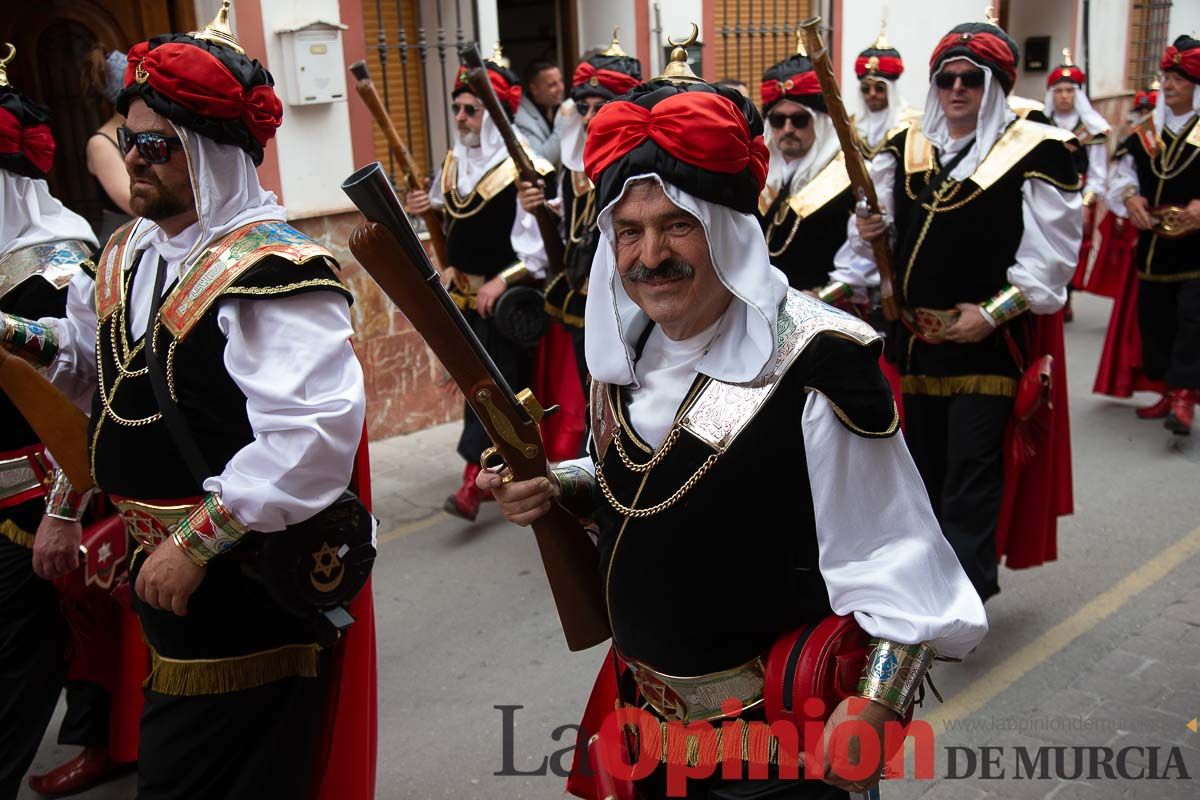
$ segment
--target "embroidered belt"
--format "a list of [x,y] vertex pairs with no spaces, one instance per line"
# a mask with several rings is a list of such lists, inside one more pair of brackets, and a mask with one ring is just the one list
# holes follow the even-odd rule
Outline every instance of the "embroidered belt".
[[461,310],[473,310],[476,306],[476,296],[478,292],[488,280],[486,276],[466,274],[458,272],[459,279],[452,283],[448,290],[451,298],[457,307]]
[[1178,216],[1185,211],[1184,207],[1172,205],[1162,205],[1151,208],[1149,212],[1154,223],[1152,230],[1156,235],[1166,238],[1173,239],[1181,238],[1195,233],[1195,231],[1182,229]]
[[148,553],[152,552],[162,541],[170,536],[173,529],[200,502],[201,498],[148,502],[112,495],[108,495],[124,523],[126,532]]
[[53,469],[46,455],[44,446],[39,444],[26,448],[0,453],[0,508],[9,508],[31,500],[46,496],[48,478]]
[[947,329],[958,320],[960,313],[957,309],[942,310],[919,307],[904,307],[901,311],[901,320],[907,329],[920,340],[928,344],[939,344],[945,341]]
[[666,720],[679,720],[685,722],[705,721],[725,716],[720,706],[731,698],[740,701],[744,711],[763,703],[765,664],[760,656],[742,665],[723,671],[692,677],[668,676],[632,659],[626,662],[642,697],[659,716]]

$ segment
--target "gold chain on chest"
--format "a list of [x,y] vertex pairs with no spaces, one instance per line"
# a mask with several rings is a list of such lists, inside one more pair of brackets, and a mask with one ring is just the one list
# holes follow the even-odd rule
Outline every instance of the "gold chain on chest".
[[769,256],[774,257],[780,256],[790,247],[797,232],[802,219],[799,214],[795,214],[795,221],[781,246],[776,249],[771,249],[770,244],[778,227],[786,220],[790,207],[785,198],[769,223],[765,233],[765,238],[768,244]]
[[[1150,166],[1154,175],[1162,181],[1172,180],[1182,174],[1194,161],[1200,153],[1200,147],[1190,148],[1190,154],[1185,162],[1181,166],[1179,162],[1188,148],[1184,147],[1186,129],[1169,146],[1150,158]],[[1200,124],[1200,121],[1192,124]],[[1159,166],[1161,161],[1161,170]]]
[[[569,241],[574,244],[581,244],[595,222],[595,189],[589,191],[582,209],[577,216],[573,212],[571,225],[568,232]],[[579,204],[577,196],[576,202],[572,204],[572,213]]]

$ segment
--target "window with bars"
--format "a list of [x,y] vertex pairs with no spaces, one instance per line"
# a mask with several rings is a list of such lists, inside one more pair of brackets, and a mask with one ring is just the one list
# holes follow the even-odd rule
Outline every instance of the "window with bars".
[[734,78],[741,80],[749,87],[754,103],[761,105],[760,86],[763,71],[796,51],[799,23],[811,16],[817,3],[812,0],[716,0],[714,18],[719,21],[715,29],[716,36],[709,53],[704,57],[713,59],[717,79]]
[[1135,0],[1131,4],[1129,33],[1128,58],[1126,72],[1126,86],[1131,92],[1147,88],[1157,76],[1159,61],[1168,42],[1170,11],[1173,4],[1171,0]]

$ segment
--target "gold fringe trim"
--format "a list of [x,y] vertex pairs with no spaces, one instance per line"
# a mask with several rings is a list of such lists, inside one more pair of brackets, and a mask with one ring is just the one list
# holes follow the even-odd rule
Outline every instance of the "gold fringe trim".
[[5,519],[0,524],[0,535],[17,545],[28,549],[32,549],[34,545],[35,536],[25,531],[14,523],[11,519]]
[[230,693],[258,687],[289,677],[317,677],[319,646],[314,643],[285,645],[274,649],[246,655],[219,659],[195,659],[183,660],[164,657],[151,648],[151,670],[142,687],[161,694],[176,696],[195,696]]
[[902,377],[902,390],[904,394],[946,397],[964,394],[973,394],[1014,397],[1016,393],[1017,379],[998,375],[970,375],[948,376],[907,375]]

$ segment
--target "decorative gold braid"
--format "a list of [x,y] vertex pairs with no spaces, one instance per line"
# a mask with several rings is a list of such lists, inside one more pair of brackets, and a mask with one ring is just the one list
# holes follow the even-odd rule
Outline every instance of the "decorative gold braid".
[[1140,272],[1138,274],[1139,279],[1156,283],[1164,283],[1177,282],[1187,280],[1200,279],[1200,271],[1190,271],[1192,272],[1161,274],[1155,274]]
[[[1188,168],[1200,153],[1200,148],[1192,148],[1192,152],[1185,163],[1177,168],[1177,162],[1182,157],[1183,145],[1189,129],[1184,129],[1174,140],[1169,147],[1150,158],[1150,166],[1154,175],[1162,181],[1170,180],[1178,176]],[[1158,164],[1161,160],[1163,170],[1160,172]],[[1192,125],[1198,124],[1194,119]]]
[[1072,185],[1066,184],[1057,180],[1046,174],[1038,171],[1028,171],[1023,174],[1024,179],[1037,178],[1066,191],[1077,191],[1081,189],[1083,185],[1082,180],[1078,180]]
[[323,278],[302,281],[279,287],[234,287],[226,290],[221,294],[225,296],[272,296],[311,287],[322,286],[346,290],[346,285],[336,279]]
[[653,506],[641,509],[636,509],[625,506],[618,501],[613,494],[604,475],[602,463],[596,463],[596,474],[597,480],[606,499],[610,505],[625,517],[635,519],[653,516],[667,509],[676,503],[691,490],[694,486],[711,468],[718,460],[718,454],[711,454],[678,490],[665,500]]

